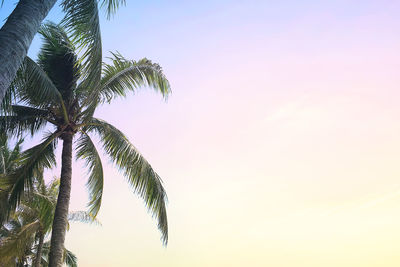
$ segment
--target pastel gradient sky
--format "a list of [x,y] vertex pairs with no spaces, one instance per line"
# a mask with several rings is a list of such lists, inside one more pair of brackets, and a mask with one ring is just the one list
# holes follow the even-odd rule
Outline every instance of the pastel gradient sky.
[[[278,1],[229,1],[129,1],[111,21],[102,20],[104,53],[117,50],[130,59],[149,58],[161,64],[172,85],[173,94],[166,103],[152,91],[146,89],[99,109],[96,115],[118,126],[148,159],[164,180],[169,199],[168,209],[170,236],[168,247],[162,247],[156,226],[140,199],[132,193],[121,174],[110,164],[105,164],[105,188],[102,208],[99,215],[102,227],[72,223],[65,245],[78,256],[80,267],[132,266],[233,267],[243,266],[318,267],[396,267],[400,266],[400,74],[400,2],[394,0]],[[71,211],[84,209],[87,199],[85,170],[80,162],[74,165]],[[60,10],[55,7],[48,19],[60,19]],[[29,54],[36,55],[40,42],[37,37]],[[6,4],[0,11],[3,19],[12,7]]]

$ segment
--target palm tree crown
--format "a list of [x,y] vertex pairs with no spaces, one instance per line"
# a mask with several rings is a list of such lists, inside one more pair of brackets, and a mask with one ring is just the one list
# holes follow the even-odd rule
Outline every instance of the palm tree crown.
[[[103,188],[103,168],[99,154],[91,138],[94,133],[98,135],[104,151],[122,171],[135,192],[144,199],[146,206],[158,221],[158,227],[162,234],[162,240],[166,245],[168,238],[168,230],[166,210],[166,194],[159,176],[121,131],[105,121],[94,117],[95,109],[101,104],[110,102],[118,96],[125,96],[128,91],[133,91],[142,86],[152,87],[166,98],[170,91],[170,86],[159,65],[148,60],[130,61],[116,53],[112,55],[110,64],[86,61],[82,63],[77,54],[76,41],[72,41],[61,26],[53,24],[44,25],[40,32],[43,37],[44,43],[36,62],[27,57],[11,87],[15,105],[4,105],[5,113],[0,119],[0,130],[10,135],[18,135],[28,132],[34,135],[48,125],[52,125],[54,130],[45,133],[43,141],[25,152],[20,166],[11,174],[7,174],[7,180],[10,187],[9,202],[12,207],[16,207],[24,190],[31,187],[33,182],[30,177],[39,169],[51,165],[55,161],[54,150],[59,139],[64,140],[64,150],[66,139],[76,138],[76,156],[86,161],[89,173],[87,184],[90,193],[89,212],[96,217],[101,204]],[[60,182],[63,183],[63,169]]]

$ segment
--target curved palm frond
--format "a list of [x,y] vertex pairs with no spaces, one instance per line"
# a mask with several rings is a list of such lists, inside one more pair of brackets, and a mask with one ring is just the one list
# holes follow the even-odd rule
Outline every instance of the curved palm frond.
[[69,267],[76,267],[78,266],[77,262],[77,258],[76,255],[67,249],[65,249],[64,254],[64,263]]
[[125,5],[126,4],[126,0],[103,0],[101,6],[106,8],[107,18],[108,19],[110,19],[111,16],[115,14],[118,9],[121,5]]
[[35,132],[43,127],[47,122],[46,120],[36,115],[26,114],[16,115],[0,116],[0,131],[7,133],[8,136],[21,136],[25,132],[29,132],[33,136]]
[[104,102],[109,102],[113,99],[119,96],[125,97],[128,91],[134,91],[141,87],[150,87],[161,93],[166,100],[171,91],[169,82],[163,73],[161,68],[157,63],[153,63],[149,60],[145,58],[138,61],[134,61],[128,60],[118,53],[112,53],[113,57],[111,58],[112,62],[111,64],[103,64],[103,75],[99,86],[94,89],[84,97],[85,99],[82,103],[82,107],[87,106],[86,110],[82,112],[86,118],[91,118],[98,104]]
[[66,15],[62,21],[62,25],[67,29],[74,43],[78,44],[77,48],[84,52],[81,58],[83,70],[83,79],[85,84],[96,84],[100,80],[101,74],[102,48],[98,8],[98,0],[64,0],[60,3]]
[[77,57],[74,46],[63,27],[52,23],[48,23],[41,27],[39,32],[43,37],[44,42],[42,47],[38,56],[38,64],[48,76],[57,88],[61,95],[63,100],[68,103],[72,101],[75,93],[76,84],[80,76],[80,67],[78,63]]
[[52,103],[54,104],[62,102],[61,94],[48,76],[38,64],[30,58],[26,57],[12,85],[15,94],[19,97],[21,101],[25,102],[33,106],[41,108],[45,107]]
[[[41,109],[51,106],[61,106],[60,111],[64,118],[64,119],[68,119],[67,112],[64,101],[60,92],[46,73],[38,64],[28,57],[26,57],[15,78],[9,90],[12,92],[13,98],[19,99],[22,102],[26,103],[31,106]],[[2,111],[4,113],[9,113],[11,104],[7,102]]]
[[0,131],[9,135],[10,136],[19,136],[27,132],[29,132],[32,136],[45,125],[49,121],[53,123],[49,118],[50,112],[46,110],[36,108],[17,105],[12,105],[10,114],[2,116],[0,116]]
[[162,185],[161,179],[148,162],[129,141],[122,132],[121,132],[113,126],[102,120],[93,118],[91,123],[86,126],[86,132],[96,132],[101,138],[102,144],[105,151],[116,165],[122,170],[129,183],[137,194],[142,197],[148,209],[158,221],[158,227],[162,234],[162,240],[165,245],[168,241],[168,226],[166,208],[166,204],[167,198],[166,193]]
[[89,204],[88,202],[89,212],[95,217],[96,217],[100,208],[102,199],[104,178],[103,171],[102,163],[99,155],[94,144],[90,138],[84,131],[77,141],[77,157],[85,160],[86,165],[88,169],[89,176],[87,184],[90,196],[89,197]]
[[125,96],[127,90],[133,91],[140,87],[146,86],[151,87],[162,94],[166,98],[171,91],[169,82],[163,73],[161,67],[156,63],[154,63],[145,58],[138,61],[134,61],[128,60],[118,53],[112,53],[113,57],[111,57],[112,63],[110,64],[104,64],[103,75],[101,82],[101,86],[99,87],[98,92],[102,97],[102,99],[109,101],[118,96]]
[[33,177],[38,174],[45,168],[52,168],[56,163],[54,151],[56,144],[57,138],[61,133],[56,132],[47,135],[43,142],[25,151],[22,156],[19,167],[13,172],[7,175],[0,176],[0,189],[5,190],[9,192],[9,200],[10,210],[13,210],[19,203],[22,195],[26,189],[30,190],[32,187]]

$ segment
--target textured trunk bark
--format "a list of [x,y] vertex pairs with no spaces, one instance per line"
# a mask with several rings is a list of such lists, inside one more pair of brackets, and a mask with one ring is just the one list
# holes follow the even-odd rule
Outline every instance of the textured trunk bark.
[[26,55],[30,45],[43,20],[54,5],[57,0],[20,0],[16,7],[8,18],[6,22],[0,30],[0,104],[3,99],[6,91],[10,85],[15,76],[17,71]]
[[62,162],[60,184],[58,197],[53,223],[52,231],[50,252],[49,257],[49,267],[61,267],[64,251],[64,245],[67,223],[68,212],[70,199],[71,185],[72,167],[72,147],[73,133],[64,133],[63,139]]
[[34,266],[35,267],[40,267],[41,260],[42,256],[42,252],[44,237],[44,235],[42,231],[40,231],[39,234],[39,242],[35,259]]

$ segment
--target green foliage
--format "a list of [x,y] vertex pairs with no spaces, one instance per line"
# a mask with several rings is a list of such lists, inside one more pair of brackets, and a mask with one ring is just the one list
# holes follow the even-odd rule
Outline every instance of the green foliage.
[[41,108],[46,108],[49,104],[56,105],[62,102],[63,100],[60,93],[57,89],[53,82],[48,75],[38,64],[28,57],[26,57],[18,73],[16,78],[12,84],[12,88],[15,93],[17,98],[22,102],[34,107]]
[[11,109],[7,116],[0,116],[0,126],[2,129],[6,129],[4,133],[6,133],[9,137],[13,136],[29,133],[33,135],[39,130],[47,124],[46,118],[50,113],[46,110],[41,110],[41,109],[24,106],[16,105],[11,105]]
[[104,151],[105,151],[112,160],[123,172],[129,183],[137,194],[138,193],[144,200],[146,205],[150,211],[158,221],[158,226],[162,234],[162,240],[167,243],[168,237],[168,227],[165,203],[166,201],[166,193],[162,185],[161,179],[151,166],[125,136],[125,135],[113,126],[102,120],[93,118],[91,122],[85,127],[85,131],[97,133],[102,141]]
[[113,57],[110,57],[112,64],[105,64],[103,70],[103,77],[101,81],[101,84],[98,89],[93,92],[99,94],[101,100],[109,102],[117,96],[121,96],[125,97],[127,91],[133,91],[138,88],[146,86],[151,87],[162,94],[166,98],[170,92],[170,86],[165,76],[163,75],[161,67],[157,64],[152,62],[146,58],[142,59],[137,62],[128,60],[118,53],[112,53]]
[[99,155],[94,144],[90,138],[86,133],[83,133],[77,141],[77,157],[85,160],[86,164],[88,168],[89,177],[87,183],[87,188],[88,186],[90,196],[88,205],[90,213],[96,216],[100,208],[103,192],[103,186],[104,180],[102,163]]
[[[117,97],[125,97],[128,92],[133,92],[142,87],[152,87],[166,99],[170,91],[170,86],[160,66],[147,59],[136,61],[128,60],[118,53],[113,53],[110,64],[101,63],[101,53],[100,30],[96,28],[98,23],[97,1],[93,0],[76,1],[70,0],[61,2],[67,13],[63,26],[52,24],[44,25],[40,32],[44,40],[37,64],[27,57],[12,86],[14,99],[0,118],[0,130],[10,135],[35,134],[47,125],[55,127],[45,137],[41,143],[24,152],[17,169],[13,172],[2,176],[0,187],[9,191],[8,202],[14,210],[20,204],[24,192],[33,191],[33,177],[42,169],[55,165],[54,150],[57,140],[67,134],[76,136],[76,157],[84,160],[87,166],[89,175],[87,183],[90,199],[88,206],[91,218],[95,218],[99,211],[103,194],[104,175],[101,159],[91,136],[96,133],[100,138],[100,144],[105,152],[124,174],[132,188],[144,201],[147,207],[156,219],[162,235],[162,240],[166,245],[168,238],[168,229],[166,209],[167,198],[161,179],[152,167],[129,141],[124,134],[107,122],[93,117],[96,108],[103,103],[109,103]],[[112,13],[123,1],[103,1],[102,4]],[[42,193],[36,197],[46,203]],[[15,105],[14,101],[19,101],[20,105]],[[78,58],[78,53],[83,56]]]
[[[73,253],[67,249],[64,249],[64,258],[63,256],[64,264],[68,267],[76,267],[78,266],[77,262],[77,258],[74,253]],[[41,266],[44,267],[48,267],[48,260],[50,248],[50,242],[46,242],[43,246],[43,252],[41,262]]]
[[107,17],[108,19],[113,15],[115,14],[118,9],[121,5],[125,5],[126,4],[126,0],[103,0],[101,6],[106,8]]
[[[2,206],[1,214],[10,213],[6,222],[0,224],[0,266],[30,266],[29,264],[33,262],[37,254],[38,243],[40,238],[44,239],[51,231],[52,224],[57,198],[60,181],[56,178],[48,184],[44,183],[42,170],[37,170],[32,178],[34,182],[29,192],[24,191],[20,196],[20,202],[17,209],[10,212],[10,206]],[[21,152],[21,146],[22,140],[18,140],[13,150],[8,147],[6,136],[0,136],[0,160],[4,162],[0,170],[3,175],[14,173],[20,169],[19,165],[23,163],[25,158],[30,156],[31,151]],[[90,223],[100,224],[91,214],[83,211],[69,213],[69,220]],[[77,266],[77,260],[75,255],[66,249],[65,254],[64,261],[67,266]],[[48,250],[49,245],[47,241],[44,245],[41,262],[43,266],[47,266]],[[11,196],[10,191],[1,187],[5,197],[1,203],[6,203]],[[1,176],[1,182],[5,176]]]
[[100,80],[101,76],[102,48],[97,0],[64,0],[61,4],[66,15],[62,22],[63,26],[67,29],[74,43],[78,44],[77,48],[83,53],[81,60],[84,67],[83,75],[85,83],[95,85]]
[[64,102],[70,102],[74,96],[74,88],[76,87],[76,83],[80,76],[80,68],[77,62],[77,57],[74,52],[74,47],[72,43],[69,39],[66,32],[58,25],[50,23],[44,25],[39,32],[43,37],[44,44],[43,45],[38,56],[38,64],[41,68],[44,71],[60,93]]
[[0,176],[0,188],[9,192],[9,197],[8,199],[11,210],[14,210],[18,205],[24,192],[32,190],[33,186],[33,178],[41,174],[43,169],[53,167],[56,162],[54,152],[56,144],[57,138],[61,133],[52,133],[54,134],[49,134],[45,137],[43,142],[25,151],[19,160],[19,166],[13,172]]

